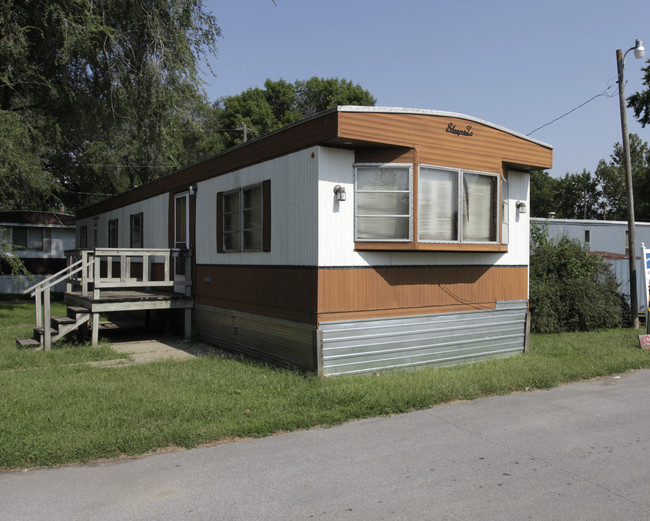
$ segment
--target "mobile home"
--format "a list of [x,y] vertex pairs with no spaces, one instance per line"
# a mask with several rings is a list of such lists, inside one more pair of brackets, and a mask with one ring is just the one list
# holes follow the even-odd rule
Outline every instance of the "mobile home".
[[179,283],[191,279],[192,321],[202,340],[277,363],[294,365],[328,375],[437,364],[450,364],[523,352],[526,341],[529,247],[529,171],[552,167],[552,147],[497,125],[464,114],[414,109],[344,106],[328,110],[78,212],[77,233],[81,248],[176,248],[192,251],[191,273],[175,270]]
[[[9,251],[21,260],[30,275],[12,275],[4,265],[0,278],[0,293],[10,294],[19,293],[24,289],[47,276],[56,272],[65,267],[66,261],[65,251],[75,248],[75,217],[67,214],[47,212],[13,210],[15,211],[0,211],[0,227],[3,231],[2,240],[7,243],[2,245],[4,251]],[[64,291],[65,284],[61,283],[53,289],[59,291]]]

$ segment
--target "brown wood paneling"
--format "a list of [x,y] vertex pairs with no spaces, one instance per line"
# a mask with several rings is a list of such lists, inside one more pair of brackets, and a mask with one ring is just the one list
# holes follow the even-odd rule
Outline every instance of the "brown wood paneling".
[[442,251],[465,252],[507,252],[509,247],[505,244],[483,244],[461,243],[447,244],[449,243],[425,243],[412,241],[414,242],[397,243],[383,242],[355,242],[355,250],[384,251],[393,251],[397,250],[404,251],[418,250],[423,251]]
[[217,266],[199,265],[196,269],[195,301],[201,304],[313,324],[322,321],[414,315],[483,309],[493,309],[498,301],[527,300],[527,267],[463,266],[427,267],[399,267],[320,269],[312,267]]
[[[490,126],[466,119],[424,114],[383,113],[363,112],[340,112],[339,117],[339,135],[343,138],[379,142],[417,149],[418,159],[420,163],[498,173],[504,173],[504,164],[520,165],[528,169],[537,169],[550,168],[552,164],[552,149]],[[471,126],[471,136],[457,135],[446,131],[450,123],[460,130]]]
[[318,270],[312,267],[238,266],[218,265],[220,266],[198,265],[196,269],[195,290],[195,302],[207,305],[301,322],[315,324],[317,296]]
[[497,301],[527,300],[528,270],[525,266],[516,267],[480,266],[406,267],[323,269],[319,271],[318,286],[318,306],[319,320],[336,320],[382,316],[401,316],[454,310],[493,309]]
[[362,163],[416,163],[416,153],[415,149],[404,147],[386,148],[372,147],[366,148],[359,148],[355,150],[355,162]]

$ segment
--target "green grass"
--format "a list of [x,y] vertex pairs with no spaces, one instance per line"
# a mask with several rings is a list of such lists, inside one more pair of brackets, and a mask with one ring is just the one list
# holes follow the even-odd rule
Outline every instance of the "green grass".
[[44,466],[145,453],[174,445],[187,448],[231,438],[264,436],[275,432],[336,424],[353,419],[411,411],[450,401],[556,386],[566,382],[650,367],[650,353],[638,348],[637,331],[620,329],[586,333],[533,336],[529,354],[456,367],[383,373],[375,375],[322,378],[243,359],[206,356],[187,361],[166,361],[116,368],[100,368],[82,364],[89,359],[117,358],[106,345],[100,348],[69,344],[46,353],[17,350],[11,337],[29,315],[20,304],[10,311],[0,302],[0,390],[0,468],[7,469],[30,466]]

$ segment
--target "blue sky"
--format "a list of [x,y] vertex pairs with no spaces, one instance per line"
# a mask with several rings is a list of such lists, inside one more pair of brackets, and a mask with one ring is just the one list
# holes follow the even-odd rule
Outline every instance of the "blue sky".
[[[207,9],[215,15],[222,30],[217,57],[210,62],[217,77],[206,77],[208,98],[213,101],[263,84],[266,79],[294,81],[316,76],[345,78],[359,84],[377,97],[377,106],[421,108],[465,113],[526,134],[601,93],[606,93],[571,114],[530,135],[554,146],[554,166],[550,174],[560,177],[567,172],[595,171],[599,159],[609,159],[614,143],[622,141],[616,79],[616,49],[628,50],[638,37],[650,46],[650,1],[554,0],[531,2],[527,0],[346,0],[275,0],[232,0],[206,0]],[[635,59],[632,52],[627,55],[625,75],[627,96],[642,89],[642,70],[650,56],[650,50],[642,61]],[[628,108],[629,131],[639,134],[644,141],[650,141],[650,128],[641,128]]]

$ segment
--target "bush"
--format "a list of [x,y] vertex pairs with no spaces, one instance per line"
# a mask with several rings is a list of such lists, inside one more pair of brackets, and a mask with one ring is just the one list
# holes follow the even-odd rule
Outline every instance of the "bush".
[[583,331],[601,328],[620,327],[626,314],[627,303],[625,297],[619,293],[619,284],[611,267],[600,255],[590,253],[588,246],[577,240],[563,236],[558,239],[549,239],[546,229],[533,223],[531,230],[530,293],[531,327],[534,332],[545,333],[572,331]]

